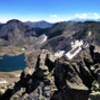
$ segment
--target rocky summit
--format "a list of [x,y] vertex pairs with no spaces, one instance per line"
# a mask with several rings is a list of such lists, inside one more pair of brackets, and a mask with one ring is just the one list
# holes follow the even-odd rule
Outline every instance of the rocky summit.
[[7,88],[8,87],[4,88],[6,89],[4,93],[2,93],[2,89],[0,89],[0,100],[100,100],[100,53],[94,51],[95,47],[92,45],[90,45],[87,49],[87,51],[81,52],[80,57],[80,59],[69,60],[65,57],[58,58],[51,53],[47,50],[42,50],[39,54],[36,61],[34,66],[25,68],[23,72],[21,73],[20,80],[11,86]]

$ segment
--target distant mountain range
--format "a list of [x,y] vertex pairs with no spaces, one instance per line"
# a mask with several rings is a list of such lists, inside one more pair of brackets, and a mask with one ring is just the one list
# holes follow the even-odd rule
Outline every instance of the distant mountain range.
[[26,24],[34,28],[48,28],[53,26],[53,24],[45,21],[41,21],[35,22],[27,21],[29,22],[25,22]]
[[75,19],[69,21],[72,21],[80,22],[89,21],[100,21],[100,19],[90,19],[86,18],[88,19],[79,18],[75,18]]
[[[35,47],[38,47],[38,44],[40,48],[44,48],[48,49],[52,51],[63,50],[68,50],[70,47],[70,42],[74,40],[85,40],[91,43],[94,43],[100,45],[100,22],[93,21],[79,22],[72,21],[64,22],[60,22],[55,24],[50,27],[46,28],[34,27],[34,28],[27,24],[18,20],[11,20],[4,24],[0,24],[0,39],[8,42],[8,44],[12,45],[16,45],[20,46],[27,45],[27,46],[31,45]],[[45,39],[45,43],[41,44],[41,41],[44,41]]]

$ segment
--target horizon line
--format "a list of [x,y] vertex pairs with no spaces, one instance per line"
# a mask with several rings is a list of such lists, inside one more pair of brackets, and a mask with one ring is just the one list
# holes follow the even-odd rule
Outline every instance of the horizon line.
[[30,20],[32,19],[28,20],[24,20],[15,18],[11,18],[13,19],[10,19],[3,21],[0,20],[0,23],[6,23],[10,21],[11,20],[18,20],[25,23],[26,22],[34,22],[32,23],[44,21],[50,23],[55,23],[64,22],[73,21],[78,22],[91,21],[98,21],[96,22],[100,21],[99,17],[98,19],[86,19],[88,18],[84,19],[80,18],[71,19],[67,20],[68,19],[64,20],[61,20],[53,22],[51,21],[42,19],[38,20]]

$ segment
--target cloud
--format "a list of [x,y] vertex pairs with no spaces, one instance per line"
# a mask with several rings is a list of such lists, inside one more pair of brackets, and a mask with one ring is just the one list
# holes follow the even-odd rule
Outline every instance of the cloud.
[[38,21],[45,20],[41,18],[36,18],[24,16],[25,17],[21,16],[11,16],[7,15],[7,16],[0,15],[0,23],[5,23],[10,20],[15,19],[17,19],[24,22],[29,21],[35,22]]
[[59,14],[59,16],[55,14],[50,15],[47,19],[49,22],[54,22],[67,21],[77,19],[90,20],[96,20],[100,19],[100,14],[96,12],[90,13],[92,12],[87,12],[89,13],[77,13],[70,16],[60,16]]
[[66,16],[60,16],[59,14],[59,16],[55,14],[54,15],[50,15],[46,20],[50,22],[59,22],[71,20],[71,18]]
[[58,22],[71,20],[71,18],[66,16],[63,16],[55,14],[52,14],[48,16],[47,21],[52,22]]
[[37,18],[33,17],[35,16],[30,17],[32,16],[23,16],[25,17],[21,16],[7,15],[6,16],[0,15],[0,22],[5,22],[12,19],[18,19],[24,22],[27,21],[32,21],[32,22],[36,21],[45,20],[51,22],[58,22],[65,21],[74,20],[78,18],[78,19],[89,20],[89,19],[92,20],[96,20],[100,19],[100,13],[94,12],[90,13],[92,12],[84,13],[86,12],[82,13],[77,13],[70,15],[65,14],[67,15],[63,15],[59,14],[61,15],[57,14],[52,14],[45,17],[40,16],[40,18],[35,17]]
[[75,17],[78,18],[84,19],[88,17],[88,14],[87,13],[84,13],[80,14],[75,14]]
[[75,16],[75,18],[86,19],[94,19],[95,20],[100,19],[100,14],[95,12],[93,13],[81,13],[75,14],[74,18]]
[[100,18],[100,14],[96,13],[93,14],[95,19],[99,19]]
[[55,18],[57,18],[57,15],[55,14],[51,15],[50,16],[50,17]]

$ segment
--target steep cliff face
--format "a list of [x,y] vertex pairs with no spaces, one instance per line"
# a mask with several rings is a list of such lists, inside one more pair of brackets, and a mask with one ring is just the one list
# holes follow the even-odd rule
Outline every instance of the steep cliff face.
[[[63,57],[58,59],[49,52],[47,50],[43,50],[39,55],[37,58],[36,64],[34,68],[29,68],[27,67],[22,73],[19,81],[16,83],[15,84],[11,90],[10,88],[3,94],[1,94],[0,99],[3,100],[26,100],[99,100],[100,94],[100,58],[96,59],[97,57],[97,53],[94,52],[94,47],[92,46],[90,46],[88,50],[90,52],[85,52],[85,51],[81,53],[82,57],[83,58],[71,61]],[[100,55],[98,52],[98,56]],[[88,53],[87,55],[85,54]]]

